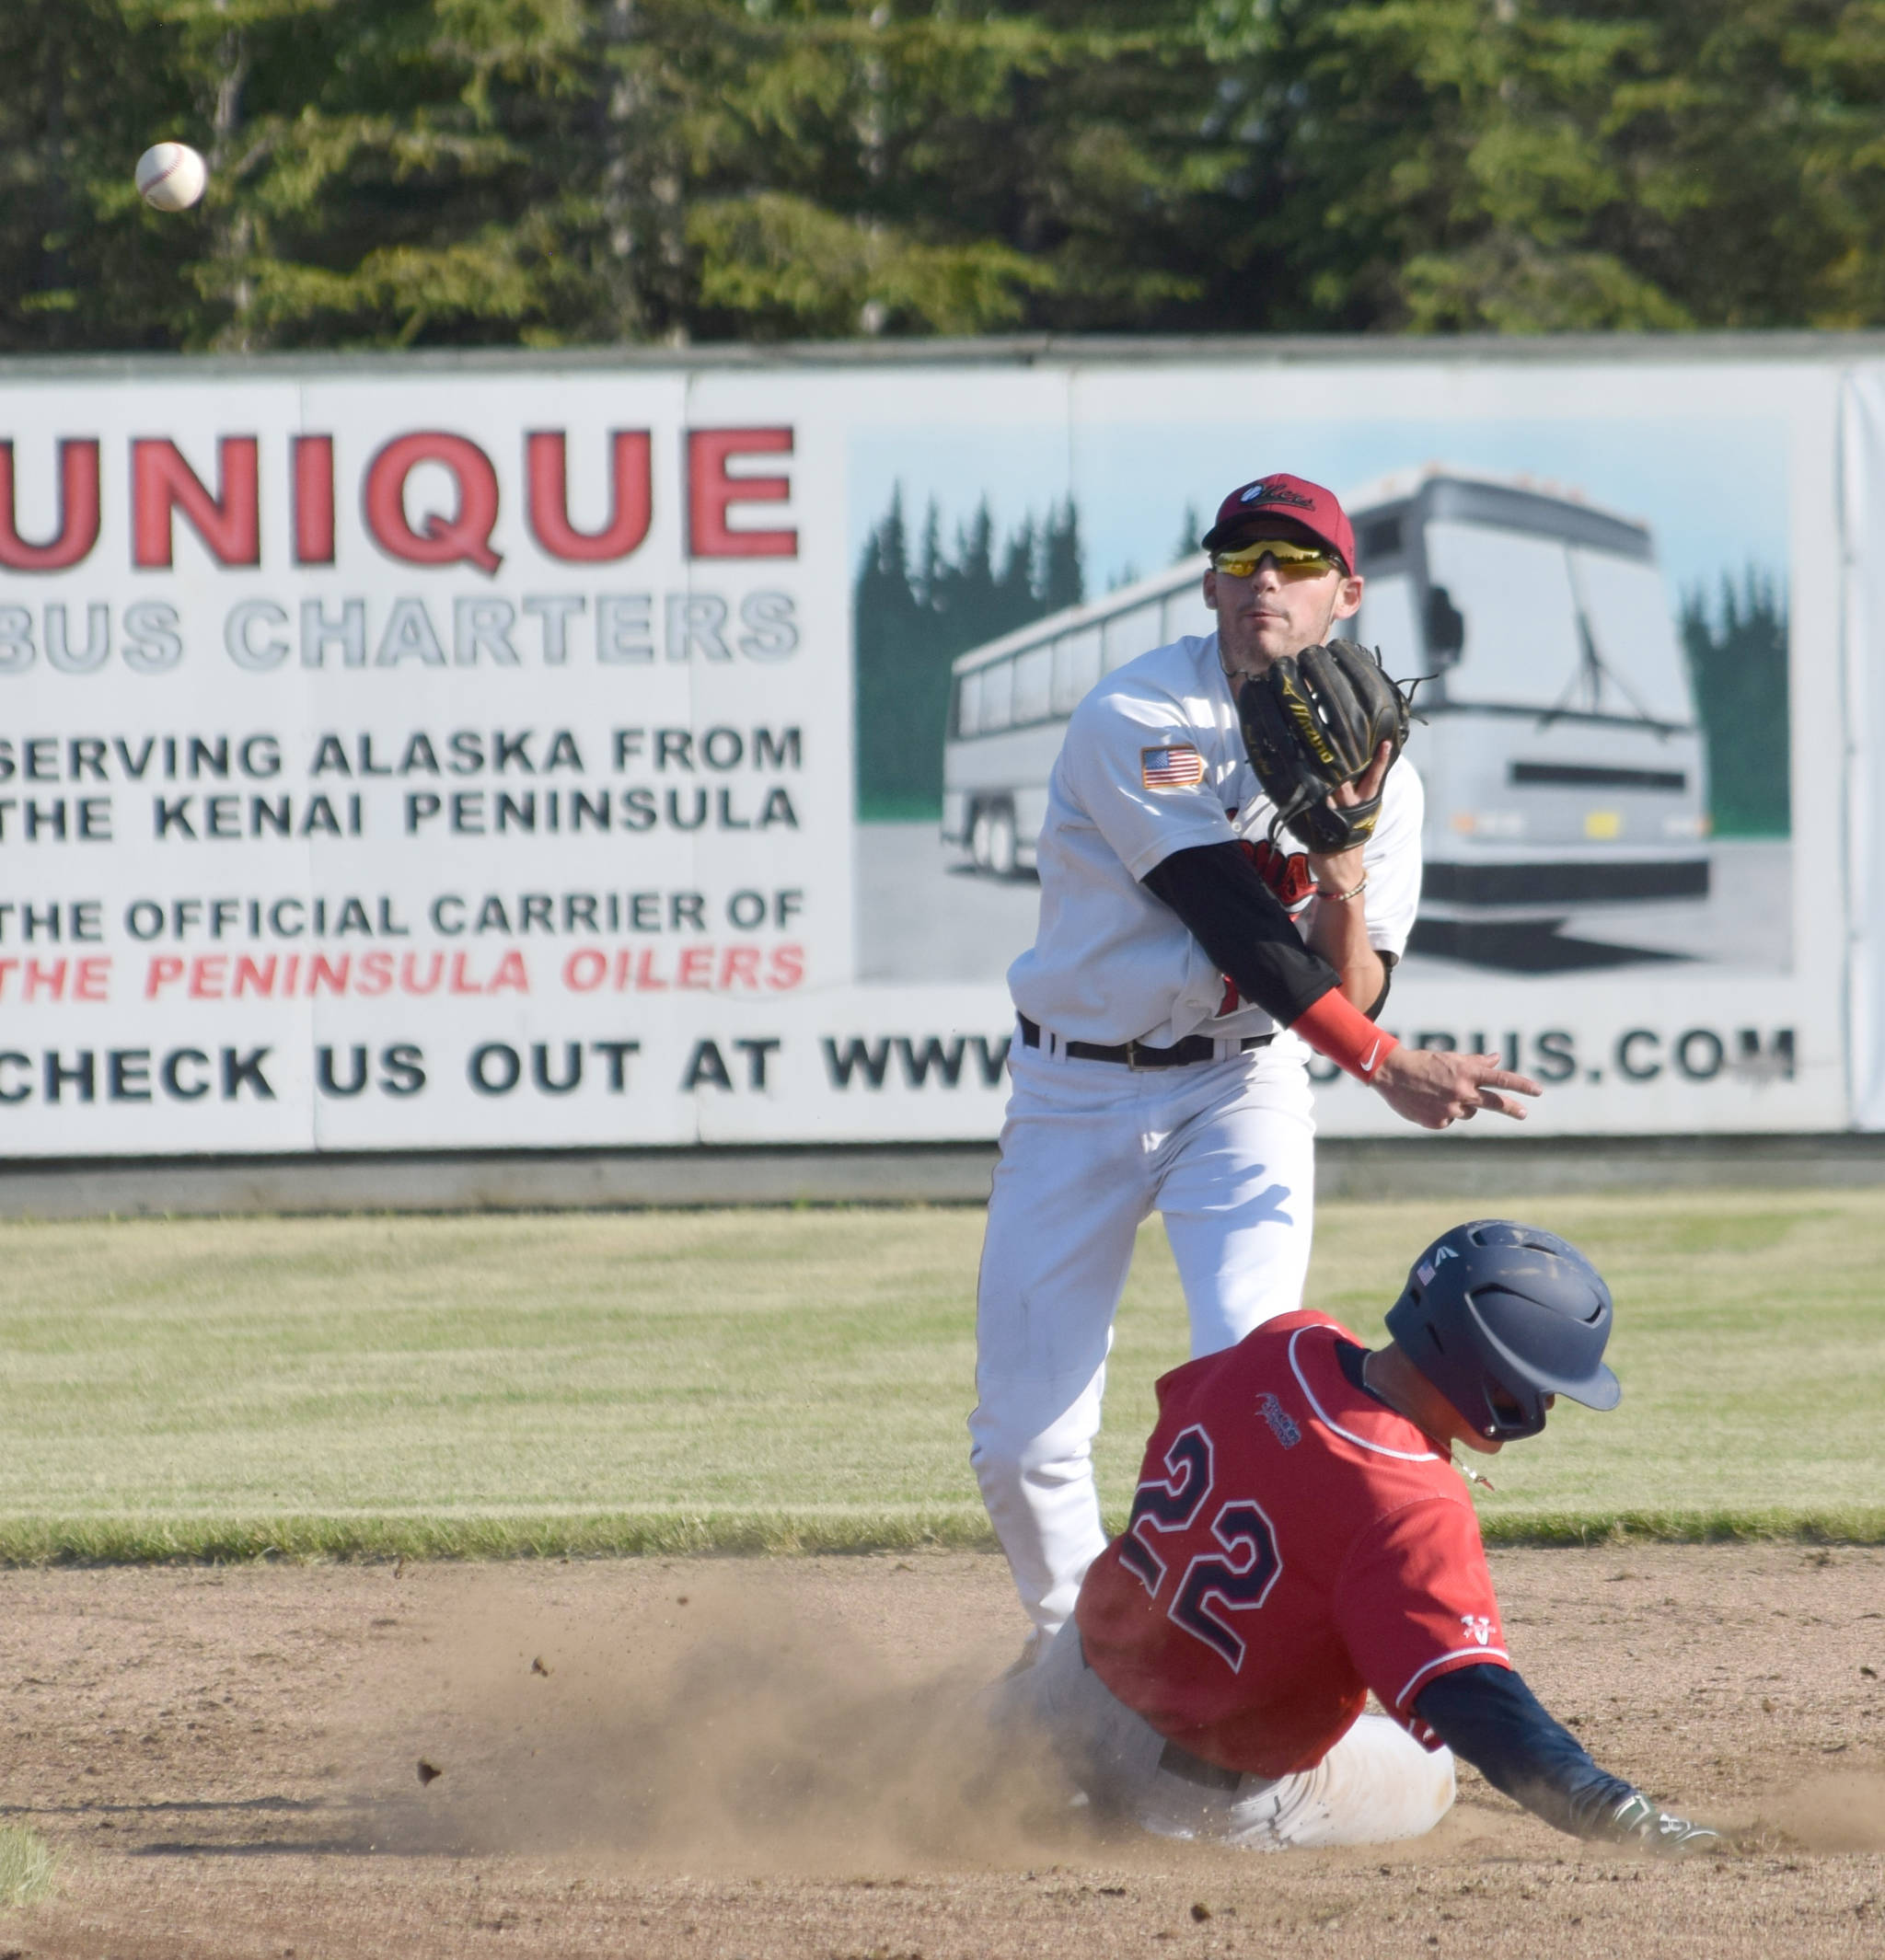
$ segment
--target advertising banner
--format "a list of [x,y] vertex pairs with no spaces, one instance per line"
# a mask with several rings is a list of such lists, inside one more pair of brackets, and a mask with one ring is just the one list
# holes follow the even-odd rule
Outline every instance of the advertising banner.
[[[1837,368],[1692,358],[1663,359],[894,359],[865,366],[491,359],[0,369],[0,1155],[30,1156],[981,1138],[998,1129],[1012,1014],[1002,975],[1035,929],[1032,842],[1067,712],[1099,675],[1176,634],[1204,631],[1197,516],[1251,475],[1282,467],[1336,487],[1356,521],[1367,588],[1359,630],[1398,674],[1430,674],[1408,758],[1427,787],[1426,895],[1383,1020],[1405,1040],[1498,1048],[1548,1084],[1537,1127],[1587,1133],[1837,1128],[1847,1123],[1841,771],[1793,749],[1787,705],[1837,699],[1842,680]],[[1324,1134],[1385,1134],[1400,1126],[1368,1090],[1330,1080],[1318,1101]]]

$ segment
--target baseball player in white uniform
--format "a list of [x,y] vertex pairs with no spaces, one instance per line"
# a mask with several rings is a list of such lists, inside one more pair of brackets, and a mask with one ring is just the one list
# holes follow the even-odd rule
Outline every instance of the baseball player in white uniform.
[[1188,1304],[1193,1357],[1229,1348],[1261,1322],[1299,1308],[1311,1248],[1313,1171],[1311,1046],[1372,1086],[1406,1119],[1436,1129],[1487,1108],[1518,1117],[1537,1083],[1501,1068],[1498,1057],[1405,1049],[1374,1024],[1418,906],[1423,792],[1416,774],[1383,744],[1371,769],[1337,800],[1383,799],[1365,847],[1320,858],[1268,836],[1274,810],[1255,778],[1240,729],[1235,687],[1281,655],[1323,644],[1362,600],[1351,525],[1329,490],[1276,474],[1232,490],[1203,542],[1213,559],[1203,587],[1219,628],[1152,650],[1102,680],[1074,711],[1054,773],[1037,852],[1042,897],[1036,942],[1009,971],[1019,1026],[977,1288],[977,1405],[970,1420],[973,1467],[1038,1642],[1069,1619],[1085,1570],[1105,1545],[1091,1465],[1113,1324],[1140,1221],[1161,1211]]

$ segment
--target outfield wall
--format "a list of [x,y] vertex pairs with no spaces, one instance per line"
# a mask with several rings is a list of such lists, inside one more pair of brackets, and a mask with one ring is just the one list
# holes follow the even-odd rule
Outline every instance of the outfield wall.
[[[1058,344],[687,354],[0,363],[0,1157],[43,1159],[986,1141],[998,1128],[1010,1010],[1001,973],[1031,934],[1035,887],[977,869],[940,822],[949,667],[968,643],[1157,575],[1227,487],[1279,467],[1355,491],[1450,472],[1629,519],[1649,540],[1671,631],[1715,682],[1775,660],[1765,707],[1703,689],[1711,825],[1705,894],[1557,878],[1561,904],[1428,914],[1384,1018],[1404,1039],[1498,1047],[1548,1081],[1541,1135],[1728,1135],[1885,1127],[1885,991],[1876,972],[1885,874],[1873,841],[1885,744],[1872,740],[1885,617],[1885,342],[1797,337],[1498,343]],[[1582,693],[1508,715],[1514,773],[1526,741],[1575,721],[1600,751],[1632,721],[1629,633],[1593,650]],[[1669,841],[1620,791],[1580,791],[1558,859],[1652,861]],[[1523,866],[1532,847],[1489,791],[1448,817],[1485,857]],[[1324,1132],[1359,1138],[1399,1128],[1375,1098],[1339,1079],[1321,1095]],[[1508,604],[1499,656],[1522,691],[1532,630]],[[1394,671],[1419,672],[1428,648],[1369,620]],[[1493,613],[1472,603],[1468,650],[1492,645]],[[1565,635],[1537,603],[1537,659]]]

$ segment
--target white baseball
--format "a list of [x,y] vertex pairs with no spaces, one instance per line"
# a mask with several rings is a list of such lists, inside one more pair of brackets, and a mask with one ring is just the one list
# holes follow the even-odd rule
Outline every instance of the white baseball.
[[164,141],[151,147],[139,158],[135,170],[135,185],[146,202],[157,210],[168,213],[180,212],[195,204],[206,188],[208,173],[204,159],[194,148],[179,143]]

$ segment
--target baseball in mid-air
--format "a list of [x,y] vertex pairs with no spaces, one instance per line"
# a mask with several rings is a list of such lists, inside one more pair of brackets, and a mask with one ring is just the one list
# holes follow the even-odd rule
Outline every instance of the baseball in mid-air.
[[207,186],[208,171],[203,158],[194,148],[178,142],[162,142],[147,149],[139,159],[134,173],[137,189],[146,202],[160,212],[174,213],[185,210],[198,202]]

